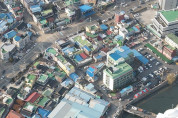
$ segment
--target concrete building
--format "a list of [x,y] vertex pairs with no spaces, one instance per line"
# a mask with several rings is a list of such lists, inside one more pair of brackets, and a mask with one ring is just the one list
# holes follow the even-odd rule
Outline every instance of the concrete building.
[[178,10],[170,10],[168,11],[159,11],[153,20],[153,24],[152,28],[162,35],[163,36],[164,36],[170,33],[178,33]]
[[95,98],[95,96],[75,87],[73,87],[65,96],[61,101],[53,110],[48,116],[48,118],[59,118],[59,116],[62,118],[75,118],[101,118],[104,114],[108,108],[110,104],[107,101],[100,99]]
[[123,11],[119,12],[116,12],[115,15],[115,23],[117,23],[122,22],[120,21],[124,19],[125,12]]
[[144,56],[134,49],[130,49],[129,47],[125,46],[120,46],[122,47],[117,47],[113,49],[107,53],[107,60],[106,65],[109,66],[116,65],[121,61],[125,60],[126,63],[131,64],[134,60],[134,58],[138,58],[136,59],[138,60],[144,65],[148,63],[149,61],[148,59],[144,57]]
[[168,34],[165,39],[166,43],[167,43],[173,47],[178,49],[178,37],[176,35],[172,34]]
[[178,4],[178,0],[159,0],[159,4],[161,9],[164,10],[168,10],[176,8]]
[[74,72],[75,72],[75,69],[73,65],[66,60],[63,56],[59,54],[57,49],[55,48],[50,48],[52,47],[48,48],[47,48],[45,52],[45,55],[48,56],[52,57],[54,61],[56,61],[61,68],[65,71],[67,75],[69,75]]
[[130,82],[132,82],[133,78],[133,69],[130,65],[123,61],[122,61],[117,65],[108,67],[108,68],[103,71],[103,82],[110,90],[114,90],[127,84]]
[[2,60],[7,60],[14,54],[16,50],[16,46],[13,44],[3,44],[0,49],[1,57]]

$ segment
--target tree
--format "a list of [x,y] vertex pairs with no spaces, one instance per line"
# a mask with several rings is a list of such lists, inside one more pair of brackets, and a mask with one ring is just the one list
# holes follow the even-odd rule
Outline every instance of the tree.
[[171,74],[168,74],[166,79],[167,79],[169,85],[173,84],[173,83],[176,79],[175,74],[173,73],[169,73]]

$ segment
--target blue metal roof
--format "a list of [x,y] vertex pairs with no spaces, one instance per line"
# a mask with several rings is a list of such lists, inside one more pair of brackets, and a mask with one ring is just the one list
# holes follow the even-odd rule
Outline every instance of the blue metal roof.
[[134,49],[132,50],[136,58],[137,58],[144,64],[146,64],[150,61],[142,55],[137,51]]
[[122,57],[117,53],[117,51],[115,51],[115,52],[110,54],[110,55],[115,61],[119,59],[120,58]]
[[93,72],[96,70],[94,68],[90,67],[86,70],[88,71]]
[[69,75],[72,79],[75,83],[77,81],[79,77],[76,73],[73,73]]
[[38,112],[42,118],[47,118],[47,117],[50,113],[51,112],[45,109],[39,108],[38,107]]
[[91,11],[89,12],[84,14],[85,18],[86,17],[90,16],[96,13],[95,11]]
[[125,93],[126,91],[132,88],[131,84],[130,86],[129,86],[125,88],[120,91],[121,94]]
[[17,36],[14,37],[15,41],[17,41],[17,42],[21,40],[21,37]]
[[76,61],[80,62],[81,61],[84,59],[78,54],[76,55],[75,56]]
[[94,7],[92,7],[88,5],[83,5],[79,7],[81,11],[81,12],[85,12],[90,10]]
[[116,38],[114,39],[120,40],[124,40],[123,36],[119,35],[118,35],[114,37]]
[[94,73],[95,69],[91,67],[89,67],[86,72],[90,77],[94,77]]
[[6,33],[5,35],[4,33],[4,37],[8,39],[12,38],[18,33],[16,31],[12,30],[11,31]]
[[87,46],[85,44],[84,48],[88,51],[91,51],[91,49]]
[[129,56],[127,55],[133,53],[133,54],[137,59],[138,57],[138,61],[139,60],[144,64],[146,64],[150,61],[142,55],[137,51],[134,49],[133,50],[126,46],[122,46],[121,49],[124,51],[117,50],[113,53],[110,54],[110,56],[115,60],[117,60],[121,57],[126,58]]
[[6,14],[5,13],[1,13],[0,15],[0,19],[4,18],[5,16],[6,18]]
[[101,24],[100,27],[102,30],[107,30],[108,28],[105,24]]

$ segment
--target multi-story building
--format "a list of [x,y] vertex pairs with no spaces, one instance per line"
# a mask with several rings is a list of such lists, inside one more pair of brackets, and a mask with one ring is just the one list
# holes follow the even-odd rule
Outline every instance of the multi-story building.
[[176,8],[178,4],[178,0],[159,0],[159,5],[162,10],[168,10]]
[[14,54],[16,50],[16,46],[13,44],[9,44],[5,43],[7,44],[3,44],[0,49],[1,57],[2,60],[7,60]]
[[178,49],[178,36],[175,35],[171,33],[172,34],[168,34],[165,39],[166,43],[167,43],[173,47]]
[[66,60],[63,56],[59,54],[57,49],[55,48],[50,48],[52,47],[48,48],[47,47],[45,54],[47,56],[48,56],[52,57],[54,61],[56,61],[61,68],[65,71],[67,75],[69,75],[74,72],[75,72],[75,69],[73,65]]
[[153,20],[153,29],[154,29],[163,36],[164,36],[170,33],[178,33],[178,10],[171,10],[167,11],[159,11]]
[[115,15],[115,23],[119,23],[120,21],[124,19],[125,12],[123,11],[121,12],[116,12]]
[[130,82],[132,82],[133,78],[133,68],[128,64],[124,61],[120,61],[118,65],[108,67],[108,68],[103,71],[103,82],[110,90],[114,90],[120,88],[118,87],[122,87]]

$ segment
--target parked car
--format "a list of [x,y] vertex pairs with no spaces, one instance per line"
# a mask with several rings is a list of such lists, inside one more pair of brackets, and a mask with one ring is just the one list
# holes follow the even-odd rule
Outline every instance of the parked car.
[[145,65],[144,68],[147,69],[149,68]]
[[153,57],[149,60],[152,61],[156,59]]
[[142,51],[143,49],[144,48],[139,48],[138,51]]
[[4,76],[1,76],[1,80],[5,78]]
[[152,79],[154,77],[153,74],[149,74],[149,75]]
[[160,62],[156,62],[155,66],[156,64],[156,66],[160,64]]
[[147,65],[151,68],[153,66],[150,64]]

